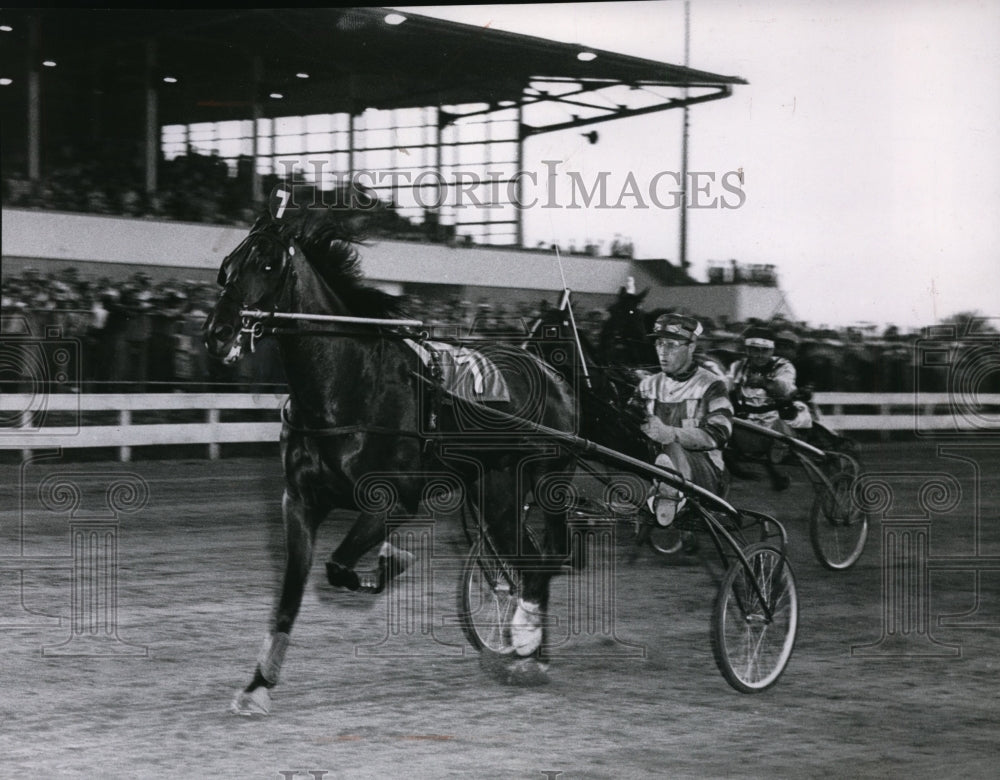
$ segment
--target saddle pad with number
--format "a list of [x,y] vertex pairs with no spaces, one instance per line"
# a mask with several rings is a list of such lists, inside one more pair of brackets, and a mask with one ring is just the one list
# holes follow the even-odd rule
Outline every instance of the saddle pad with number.
[[463,399],[478,402],[510,402],[510,396],[507,382],[496,365],[480,352],[464,347],[433,341],[415,342],[406,338],[404,342],[415,351],[426,368],[438,375],[442,388],[447,392]]

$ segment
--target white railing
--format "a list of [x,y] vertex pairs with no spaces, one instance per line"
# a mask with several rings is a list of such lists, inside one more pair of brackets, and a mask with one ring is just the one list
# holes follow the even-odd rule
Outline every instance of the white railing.
[[[845,432],[867,431],[962,432],[992,430],[1000,432],[1000,394],[917,393],[861,393],[827,392],[814,395],[823,415],[823,422],[836,430]],[[862,407],[869,408],[876,407],[878,412],[858,411]]]
[[[133,447],[173,445],[205,445],[208,458],[219,458],[221,444],[278,442],[281,427],[280,410],[285,398],[284,394],[191,393],[63,395],[0,394],[0,450],[21,450],[27,455],[32,449],[117,447],[119,460],[130,461]],[[943,393],[817,393],[815,399],[823,413],[823,423],[838,431],[906,431],[936,433],[991,430],[1000,432],[1000,394],[981,394],[970,399]],[[137,413],[186,411],[203,411],[202,422],[139,422],[134,419]],[[268,413],[266,422],[221,422],[223,411],[256,410]],[[86,417],[95,412],[116,412],[116,423],[89,424]]]
[[[277,442],[281,429],[280,410],[286,396],[282,394],[153,393],[149,394],[104,394],[82,395],[64,393],[41,396],[26,394],[0,394],[0,449],[80,448],[113,447],[119,449],[119,460],[130,461],[132,447],[163,445],[207,445],[208,458],[218,459],[220,444]],[[135,413],[163,411],[173,412],[185,410],[204,411],[203,421],[178,423],[160,422],[138,423],[133,420]],[[260,410],[273,412],[273,421],[247,422],[221,422],[221,411]],[[95,412],[117,412],[116,424],[87,424],[86,415]],[[49,415],[54,418],[52,423],[46,422]]]

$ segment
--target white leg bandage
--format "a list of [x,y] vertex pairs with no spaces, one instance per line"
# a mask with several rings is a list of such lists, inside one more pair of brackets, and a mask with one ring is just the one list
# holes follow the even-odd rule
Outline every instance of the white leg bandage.
[[280,671],[290,639],[290,634],[279,632],[266,636],[258,660],[258,667],[262,676],[272,685],[277,684],[279,679]]
[[517,608],[511,622],[511,643],[518,656],[528,656],[538,649],[542,641],[542,618],[539,603],[527,601],[519,599]]

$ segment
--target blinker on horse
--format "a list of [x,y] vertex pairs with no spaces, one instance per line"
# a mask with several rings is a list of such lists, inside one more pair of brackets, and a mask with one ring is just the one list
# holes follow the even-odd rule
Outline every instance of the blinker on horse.
[[[483,497],[476,509],[498,550],[522,575],[522,595],[511,628],[511,649],[506,668],[535,675],[546,659],[544,627],[550,579],[556,566],[538,566],[539,555],[525,556],[532,544],[519,519],[525,496],[547,472],[568,472],[572,456],[547,442],[545,448],[523,428],[492,422],[481,406],[427,387],[419,356],[406,340],[419,341],[421,335],[396,326],[352,321],[322,326],[322,333],[309,323],[287,318],[276,331],[289,391],[281,435],[286,562],[273,621],[250,683],[236,694],[231,709],[240,714],[267,714],[310,571],[317,528],[334,508],[359,510],[358,518],[326,562],[328,581],[335,586],[378,592],[408,564],[408,555],[385,542],[391,509],[370,506],[363,495],[373,476],[390,481],[396,515],[414,517],[431,473],[453,473],[467,500]],[[388,320],[402,315],[397,299],[362,283],[357,248],[357,211],[322,208],[276,208],[258,218],[244,241],[223,261],[218,278],[223,290],[205,325],[205,343],[210,355],[229,364],[238,361],[277,319],[245,317],[248,309],[277,314],[302,313]],[[496,405],[496,409],[560,431],[573,431],[575,404],[573,390],[530,352],[499,343],[487,349],[509,399]],[[545,511],[547,561],[561,559],[565,543],[565,508]],[[371,578],[354,571],[361,556],[381,544],[378,571]],[[441,408],[427,409],[427,399],[444,397]]]

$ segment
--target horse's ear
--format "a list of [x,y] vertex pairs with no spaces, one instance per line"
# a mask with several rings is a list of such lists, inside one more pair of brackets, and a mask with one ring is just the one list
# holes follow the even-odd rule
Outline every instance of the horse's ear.
[[618,292],[618,299],[622,299],[626,296],[627,292],[625,286],[621,286]]
[[651,287],[646,287],[642,292],[637,295],[638,302],[642,302],[650,291]]
[[291,185],[287,185],[279,182],[272,190],[268,198],[268,212],[271,218],[276,222],[282,222],[291,210],[295,209],[296,207],[293,201],[293,193]]

